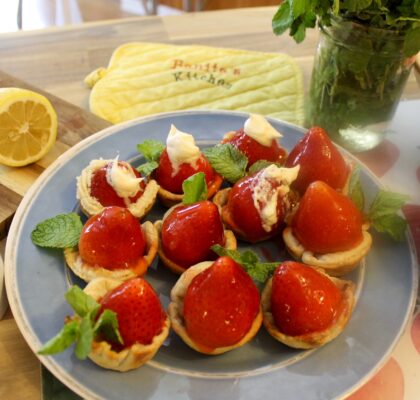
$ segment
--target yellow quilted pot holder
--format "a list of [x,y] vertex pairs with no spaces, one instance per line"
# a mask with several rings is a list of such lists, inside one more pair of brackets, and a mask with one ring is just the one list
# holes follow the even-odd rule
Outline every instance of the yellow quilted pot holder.
[[197,46],[180,46],[150,43],[129,43],[119,47],[114,51],[107,69],[101,68],[92,72],[84,81],[92,88],[90,99],[90,108],[93,113],[113,123],[117,123],[138,117],[162,112],[191,109],[216,109],[235,110],[266,115],[300,125],[303,121],[303,87],[301,71],[294,60],[289,55]]

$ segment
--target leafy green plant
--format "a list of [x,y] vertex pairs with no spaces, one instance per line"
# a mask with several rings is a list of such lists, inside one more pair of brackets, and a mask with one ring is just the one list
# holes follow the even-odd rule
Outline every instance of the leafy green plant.
[[404,44],[404,54],[408,57],[413,55],[420,51],[420,0],[406,0],[400,1],[388,0],[284,0],[273,18],[273,30],[278,36],[288,30],[291,36],[298,42],[304,41],[306,29],[315,27],[317,20],[324,26],[330,26],[332,17],[340,17],[345,20],[359,23],[374,28],[394,30],[405,35]]
[[307,125],[320,125],[328,131],[333,140],[353,151],[365,150],[379,143],[381,136],[385,133],[386,123],[393,115],[414,61],[413,57],[420,49],[420,0],[284,0],[273,19],[273,32],[282,35],[287,29],[296,42],[304,41],[306,29],[318,25],[321,29],[321,38],[315,58],[306,113]]

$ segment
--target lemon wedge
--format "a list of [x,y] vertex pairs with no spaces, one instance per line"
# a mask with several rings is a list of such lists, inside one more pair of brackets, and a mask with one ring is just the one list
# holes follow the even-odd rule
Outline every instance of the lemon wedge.
[[18,88],[0,88],[0,163],[9,166],[24,166],[39,160],[52,148],[56,140],[57,132],[57,115],[49,100],[42,95],[29,90]]

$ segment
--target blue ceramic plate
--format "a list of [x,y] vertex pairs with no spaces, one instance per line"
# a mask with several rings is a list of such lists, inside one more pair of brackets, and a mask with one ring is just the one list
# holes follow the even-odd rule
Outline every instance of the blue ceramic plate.
[[[357,303],[352,317],[344,332],[332,342],[318,350],[302,351],[290,349],[271,338],[262,328],[255,339],[243,347],[222,355],[210,357],[194,352],[173,333],[151,362],[138,370],[125,373],[119,373],[99,368],[91,362],[78,360],[70,350],[53,357],[40,357],[41,362],[60,380],[84,398],[129,399],[242,399],[329,399],[346,396],[368,379],[387,359],[402,332],[413,309],[417,280],[415,264],[409,241],[396,243],[380,235],[374,235],[374,245],[365,261],[349,278],[357,283]],[[38,222],[58,214],[77,210],[75,179],[83,168],[94,158],[113,158],[117,155],[136,164],[142,161],[136,151],[136,144],[150,138],[165,141],[170,125],[174,124],[181,130],[192,133],[201,147],[216,142],[228,131],[242,127],[247,115],[243,113],[192,111],[162,114],[111,127],[87,139],[68,151],[44,172],[25,197],[13,221],[7,245],[6,260],[6,281],[10,304],[17,322],[30,347],[35,351],[60,330],[65,316],[71,314],[71,309],[65,303],[63,296],[70,283],[78,281],[66,269],[61,252],[37,248],[30,240],[30,233]],[[158,292],[164,305],[168,304],[169,292],[177,277],[155,261],[146,276]],[[272,124],[283,133],[282,145],[290,150],[302,135],[302,129],[271,119]],[[285,252],[270,242],[253,248],[269,259],[285,259]],[[362,184],[369,200],[378,191],[378,184],[371,173],[362,167]],[[154,219],[161,215],[162,209],[156,206],[149,218]]]

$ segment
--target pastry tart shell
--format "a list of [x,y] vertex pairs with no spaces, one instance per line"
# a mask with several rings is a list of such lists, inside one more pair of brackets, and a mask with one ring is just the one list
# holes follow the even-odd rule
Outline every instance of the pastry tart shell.
[[323,254],[319,254],[306,250],[303,246],[293,234],[291,227],[285,228],[283,232],[283,239],[289,253],[296,259],[306,264],[323,268],[328,275],[335,276],[341,276],[350,272],[356,268],[369,251],[372,245],[372,237],[368,231],[369,225],[365,224],[362,228],[362,233],[363,237],[362,242],[350,250]]
[[249,331],[246,334],[239,342],[231,346],[220,347],[212,349],[202,346],[194,342],[189,336],[184,325],[183,314],[183,306],[184,300],[188,287],[196,275],[197,275],[211,266],[214,262],[204,261],[206,262],[199,263],[187,269],[180,277],[171,291],[171,301],[168,308],[168,312],[172,328],[182,339],[187,345],[198,352],[209,355],[216,355],[221,354],[242,346],[251,340],[257,333],[262,323],[262,311],[261,307],[252,324]]
[[[145,345],[137,343],[120,351],[115,351],[107,341],[93,341],[92,348],[89,357],[93,362],[102,367],[122,372],[138,368],[144,364],[152,358],[163,344],[169,334],[170,322],[167,316],[162,329],[159,334],[155,336],[150,344]],[[121,284],[123,281],[109,278],[98,278],[88,283],[84,291],[98,301],[106,295],[110,291]]]
[[[82,171],[80,176],[77,179],[77,191],[76,196],[80,203],[80,207],[83,213],[89,217],[101,213],[105,207],[95,198],[90,193],[91,182],[94,172],[114,160],[100,160],[94,160]],[[140,219],[146,215],[150,211],[154,204],[159,190],[159,186],[155,180],[151,179],[148,182],[142,194],[135,203],[130,203],[127,208],[135,217]]]
[[261,296],[261,301],[263,312],[263,325],[272,337],[282,343],[290,347],[298,349],[312,349],[322,346],[336,338],[344,329],[350,318],[354,307],[355,299],[354,294],[355,290],[355,286],[353,282],[331,277],[324,273],[320,268],[316,268],[318,272],[322,273],[332,281],[339,289],[342,295],[342,308],[340,314],[336,317],[331,326],[324,330],[296,336],[287,335],[279,331],[275,323],[271,308],[272,278],[268,280]]
[[102,266],[88,264],[81,258],[77,247],[63,249],[66,262],[70,269],[78,276],[82,279],[87,282],[100,277],[117,279],[123,281],[133,278],[137,276],[141,276],[145,274],[149,266],[153,261],[157,253],[158,247],[158,235],[153,223],[147,221],[142,224],[142,229],[145,235],[146,241],[146,251],[135,266],[130,268],[121,268],[112,270],[101,267]]

